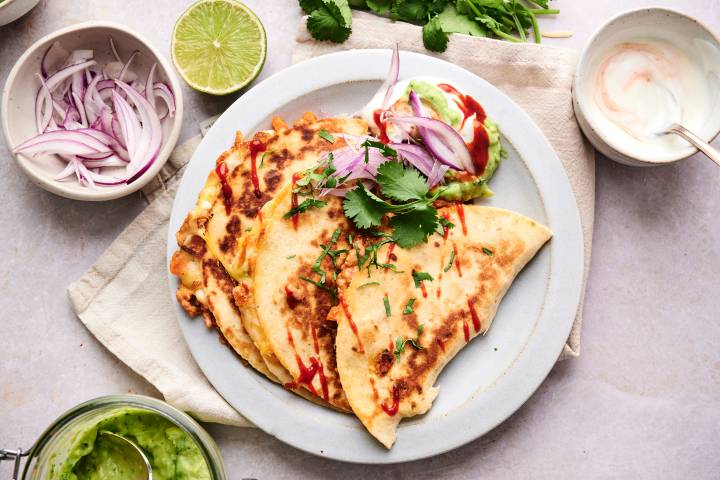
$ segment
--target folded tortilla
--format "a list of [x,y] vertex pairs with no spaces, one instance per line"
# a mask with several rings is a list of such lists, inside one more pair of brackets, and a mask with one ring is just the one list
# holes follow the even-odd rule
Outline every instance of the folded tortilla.
[[380,247],[378,256],[395,265],[394,269],[367,267],[355,270],[347,287],[341,292],[339,305],[331,310],[329,316],[338,322],[336,345],[337,365],[344,391],[352,410],[372,435],[388,448],[394,443],[400,419],[426,413],[439,392],[434,383],[442,369],[472,338],[488,331],[500,301],[518,273],[551,237],[549,229],[522,215],[497,208],[459,204],[455,207],[442,208],[439,213],[455,224],[444,236],[433,235],[426,244],[405,250],[388,243]]

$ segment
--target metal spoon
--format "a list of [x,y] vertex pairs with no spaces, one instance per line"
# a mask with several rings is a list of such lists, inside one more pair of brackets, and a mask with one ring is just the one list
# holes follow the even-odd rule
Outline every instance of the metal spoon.
[[109,431],[102,430],[98,433],[104,439],[115,444],[119,448],[125,452],[124,460],[128,462],[130,465],[138,467],[137,470],[143,472],[139,477],[127,480],[152,480],[152,467],[146,455],[138,445],[125,437]]
[[667,116],[669,117],[662,119],[667,121],[666,126],[660,128],[657,135],[675,134],[680,136],[690,143],[712,160],[720,166],[720,153],[716,149],[689,130],[681,125],[682,111],[680,104],[672,91],[668,89],[665,85],[660,85],[667,96],[667,105],[670,106],[672,113]]
[[704,141],[698,136],[681,125],[677,123],[673,123],[667,127],[667,129],[661,134],[675,134],[680,136],[690,143],[712,160],[720,167],[720,152],[713,147],[708,143]]

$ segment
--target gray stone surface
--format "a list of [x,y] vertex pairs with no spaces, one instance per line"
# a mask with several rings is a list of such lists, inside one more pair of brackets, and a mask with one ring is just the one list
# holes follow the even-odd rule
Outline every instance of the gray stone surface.
[[[318,459],[284,445],[260,431],[209,426],[224,453],[231,478],[479,478],[718,478],[720,467],[720,294],[720,169],[698,156],[680,164],[647,170],[621,166],[597,157],[597,208],[593,258],[587,294],[582,357],[557,365],[541,388],[513,417],[483,438],[457,450],[428,460],[389,467],[356,466]],[[108,353],[75,318],[66,299],[66,284],[79,277],[144,206],[139,195],[97,205],[58,198],[32,185],[15,166],[4,145],[0,147],[0,313],[0,447],[29,446],[49,422],[67,408],[94,396],[127,392],[156,394],[154,389]],[[0,80],[3,84],[17,56],[37,38],[58,28],[91,18],[119,21],[145,34],[168,55],[171,26],[189,1],[107,0],[44,0],[27,17],[0,29]],[[543,19],[546,30],[573,30],[574,37],[551,42],[580,50],[592,33],[606,18],[627,8],[659,4],[680,9],[708,23],[715,32],[720,32],[720,6],[716,0],[611,0],[601,1],[557,0],[553,3],[564,11],[555,19]],[[246,0],[260,16],[268,29],[269,53],[263,77],[288,66],[299,12],[295,0]],[[181,138],[195,134],[198,121],[222,111],[236,97],[214,98],[186,90],[186,119]],[[9,478],[8,464],[0,465],[0,478]]]

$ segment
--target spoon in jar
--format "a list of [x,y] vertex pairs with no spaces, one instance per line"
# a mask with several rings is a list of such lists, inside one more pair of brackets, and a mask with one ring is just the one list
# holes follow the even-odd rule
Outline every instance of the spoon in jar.
[[120,452],[119,458],[123,459],[123,467],[126,473],[124,478],[128,480],[152,480],[152,467],[147,457],[143,451],[136,443],[121,435],[105,430],[100,430],[98,441],[104,441]]

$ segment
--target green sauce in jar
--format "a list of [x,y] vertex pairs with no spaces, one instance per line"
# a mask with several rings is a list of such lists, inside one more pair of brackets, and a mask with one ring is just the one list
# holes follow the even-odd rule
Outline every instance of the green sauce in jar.
[[50,475],[51,480],[122,480],[141,477],[144,472],[126,459],[120,447],[97,434],[101,431],[108,431],[122,436],[132,441],[142,449],[151,463],[154,480],[203,480],[211,478],[206,462],[198,446],[186,432],[161,415],[141,409],[128,408],[103,419],[83,431],[77,436],[59,470]]

